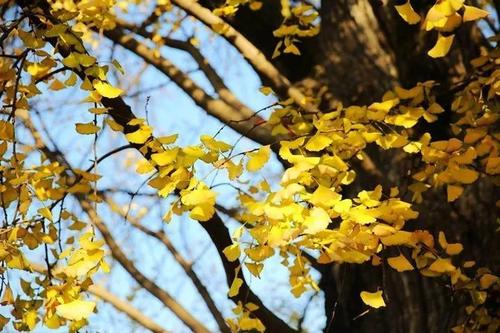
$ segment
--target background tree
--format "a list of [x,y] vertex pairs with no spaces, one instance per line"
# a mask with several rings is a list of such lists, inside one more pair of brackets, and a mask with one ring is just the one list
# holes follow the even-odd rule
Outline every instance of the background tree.
[[[498,151],[498,3],[487,1],[393,1],[349,0],[327,1],[252,0],[210,1],[179,0],[137,1],[89,0],[41,1],[0,1],[2,17],[0,77],[3,119],[0,123],[2,234],[0,246],[3,314],[0,323],[8,329],[32,330],[41,325],[51,328],[68,327],[74,332],[92,321],[95,303],[85,295],[91,294],[107,302],[141,326],[155,332],[168,331],[147,313],[153,307],[166,309],[178,318],[171,330],[295,332],[321,329],[326,332],[441,332],[496,331],[498,327],[498,241],[495,188],[500,170]],[[274,95],[261,108],[241,97],[242,83],[228,85],[231,75],[220,70],[224,49],[244,69],[247,63],[262,83],[261,93]],[[284,288],[299,300],[282,308],[272,300],[287,298],[277,284],[273,295],[255,294],[255,284],[286,267],[290,284]],[[183,110],[165,110],[164,87],[172,82],[198,106],[196,119],[186,120]],[[102,287],[108,270],[122,275],[112,282],[131,287],[127,301]],[[177,265],[169,273],[157,268],[166,262],[153,262],[159,249],[169,251]],[[203,134],[177,134],[180,121],[197,122],[201,121]],[[171,285],[189,278],[192,291],[175,298]],[[170,226],[195,220],[180,238]],[[319,294],[326,319],[317,314],[318,306],[308,304]],[[189,57],[181,63],[175,49]],[[186,249],[179,249],[179,239],[186,238]],[[219,122],[202,119],[202,111]],[[137,298],[149,305],[139,310]],[[59,123],[66,129],[54,135]]]

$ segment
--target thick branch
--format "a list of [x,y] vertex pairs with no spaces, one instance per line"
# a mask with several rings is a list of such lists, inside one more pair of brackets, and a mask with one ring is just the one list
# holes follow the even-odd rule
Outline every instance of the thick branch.
[[[237,98],[226,85],[223,80],[197,47],[188,41],[180,40],[167,37],[162,37],[162,43],[166,46],[187,52],[188,52],[197,64],[221,99],[239,112],[248,113],[253,112]],[[152,40],[154,36],[154,33],[148,31],[141,26],[139,27],[117,18],[117,24],[122,27],[135,33],[145,38]]]
[[208,9],[204,7],[197,2],[192,0],[172,0],[173,3],[197,19],[211,29],[215,27],[222,27],[221,35],[230,43],[237,48],[244,57],[260,75],[261,77],[265,78],[278,94],[282,95],[286,95],[290,97],[299,105],[308,111],[313,112],[314,108],[307,103],[305,97],[299,89],[293,86],[287,78],[281,74],[278,70],[265,56],[261,51],[244,36],[222,19],[214,14]]
[[127,36],[121,29],[115,28],[115,29],[104,32],[105,36],[116,43],[131,51],[153,66],[161,72],[166,75],[188,94],[198,106],[207,111],[207,113],[215,117],[238,132],[261,144],[269,144],[273,142],[273,138],[270,134],[270,131],[264,126],[255,127],[254,112],[248,108],[244,107],[240,109],[236,109],[220,99],[215,99],[210,96],[190,78],[171,62],[165,58],[155,56],[154,51],[130,36]]
[[[229,286],[232,283],[236,276],[236,272],[240,264],[238,261],[232,262],[228,261],[226,257],[222,254],[224,249],[228,246],[232,245],[232,241],[229,235],[229,232],[225,226],[219,215],[215,214],[210,220],[201,224],[209,236],[216,247],[222,261],[226,274],[226,278]],[[242,274],[241,273],[238,277],[242,279],[243,283],[237,295],[231,298],[236,302],[241,301],[244,303],[251,302],[259,306],[258,310],[253,311],[254,315],[261,320],[264,325],[269,332],[280,332],[278,333],[297,332],[273,313],[266,308],[257,295],[254,294],[246,282]]]
[[131,305],[130,303],[123,300],[101,287],[96,285],[91,285],[88,289],[89,292],[93,294],[99,298],[112,305],[118,310],[126,314],[130,318],[142,326],[150,330],[155,333],[168,333],[168,331],[164,329],[149,317],[144,314],[139,310]]
[[[162,44],[166,46],[184,51],[190,54],[207,77],[214,88],[218,91],[222,89],[227,89],[227,87],[219,75],[202,54],[199,49],[188,41],[170,38],[168,37],[161,37]],[[116,21],[120,27],[135,33],[143,37],[151,40],[155,37],[154,33],[147,30],[141,26],[137,26],[126,21],[117,18]]]

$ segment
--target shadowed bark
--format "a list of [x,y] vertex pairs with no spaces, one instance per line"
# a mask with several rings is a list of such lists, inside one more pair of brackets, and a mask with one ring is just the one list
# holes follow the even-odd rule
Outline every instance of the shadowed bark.
[[[396,85],[410,87],[421,81],[434,80],[441,82],[439,91],[447,92],[453,84],[462,81],[470,68],[469,61],[478,55],[480,46],[487,46],[479,30],[469,23],[459,28],[450,55],[443,59],[432,59],[425,54],[435,42],[436,34],[424,33],[418,25],[410,26],[401,19],[391,5],[384,6],[382,1],[353,0],[321,1],[321,33],[300,46],[302,57],[284,55],[273,62],[294,83],[316,92],[323,86],[330,88],[322,106],[326,107],[338,101],[345,104],[368,104],[380,99],[384,92]],[[319,285],[325,295],[325,311],[328,318],[326,332],[445,332],[465,319],[463,309],[464,297],[455,295],[445,280],[426,278],[415,272],[398,273],[389,267],[371,267],[343,264],[321,266],[322,277]],[[463,243],[465,250],[460,258],[468,260],[482,258],[477,264],[490,267],[494,271],[499,268],[500,258],[497,252],[485,257],[500,241],[496,229],[495,186],[484,180],[468,188],[463,196],[452,204],[447,204],[444,190],[428,191],[423,203],[417,206],[420,213],[419,219],[408,224],[410,230],[427,229],[436,233],[445,229],[450,240]],[[371,148],[368,152],[385,178],[381,179],[359,172],[357,183],[346,190],[353,194],[364,188],[371,188],[380,183],[386,188],[398,186],[403,194],[411,182],[406,171],[417,162],[401,158],[400,154]],[[279,16],[279,0],[266,2],[262,14],[243,9],[231,20],[231,24],[262,50],[269,59],[276,41],[269,36],[280,23],[270,18]],[[451,94],[442,93],[439,102],[447,110],[436,123],[425,127],[436,140],[449,138],[449,131]],[[359,297],[360,291],[382,288],[389,304],[384,310],[374,310],[356,318],[366,310]],[[424,10],[435,2],[423,1],[414,4],[417,10]],[[205,5],[214,5],[215,1],[204,1]],[[417,127],[415,135],[421,132]],[[406,201],[412,197],[406,194]]]

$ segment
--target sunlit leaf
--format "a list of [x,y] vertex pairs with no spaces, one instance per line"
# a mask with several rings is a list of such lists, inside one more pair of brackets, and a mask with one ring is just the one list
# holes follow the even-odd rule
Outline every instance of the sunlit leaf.
[[227,259],[232,262],[237,260],[239,257],[241,253],[240,248],[238,242],[227,247],[223,250],[223,252]]
[[94,310],[95,306],[95,302],[77,300],[67,303],[56,306],[56,313],[61,317],[71,320],[79,320],[87,318],[91,315]]
[[407,258],[401,254],[402,255],[400,255],[396,257],[392,257],[387,259],[388,264],[394,269],[398,271],[398,272],[402,272],[414,269],[413,265],[409,262]]
[[237,295],[241,286],[242,286],[243,282],[243,280],[237,277],[233,280],[233,281],[230,287],[228,294],[229,297],[233,297]]
[[247,163],[247,170],[253,172],[257,171],[263,167],[265,163],[269,160],[271,151],[269,146],[264,146],[260,148],[255,152],[251,152],[247,154],[247,155],[249,159]]
[[367,305],[373,308],[376,308],[385,307],[386,305],[382,295],[383,291],[379,290],[381,291],[373,292],[361,291],[360,296],[363,302]]
[[404,20],[410,24],[415,24],[419,22],[420,22],[420,15],[417,14],[411,5],[410,1],[408,0],[405,4],[396,6],[395,7],[399,14]]
[[464,22],[473,21],[481,19],[486,17],[489,15],[488,11],[483,10],[477,7],[464,5],[465,11],[464,9],[463,20]]
[[101,128],[93,123],[77,123],[76,125],[75,123],[76,131],[81,134],[88,135],[97,133],[100,129]]
[[119,96],[124,92],[120,89],[113,86],[106,82],[98,81],[94,81],[93,85],[94,87],[101,96],[109,98],[115,98]]
[[432,57],[433,58],[438,58],[443,57],[447,55],[450,49],[454,39],[454,35],[446,36],[439,34],[438,40],[432,49],[428,51],[428,55]]

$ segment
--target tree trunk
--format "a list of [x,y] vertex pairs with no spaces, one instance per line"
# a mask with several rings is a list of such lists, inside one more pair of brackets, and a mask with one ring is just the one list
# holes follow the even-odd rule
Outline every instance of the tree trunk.
[[[437,122],[419,130],[429,131],[435,140],[448,138],[452,115],[449,107],[453,96],[448,93],[450,86],[462,80],[470,68],[469,61],[478,55],[480,46],[485,46],[480,31],[471,24],[464,24],[457,31],[453,47],[447,58],[433,59],[426,54],[436,41],[437,33],[423,32],[419,25],[410,26],[399,17],[391,2],[375,0],[324,0],[321,4],[321,32],[317,37],[304,40],[300,47],[303,56],[283,55],[273,61],[284,75],[313,94],[318,94],[325,85],[329,92],[322,94],[324,110],[341,101],[344,105],[367,104],[380,100],[384,92],[395,86],[412,87],[418,82],[433,80],[440,82],[439,90],[443,92],[438,102],[446,109]],[[327,320],[326,332],[400,332],[409,333],[432,332],[447,332],[452,327],[463,322],[467,297],[454,293],[449,286],[449,281],[438,278],[426,278],[415,272],[398,273],[388,266],[371,267],[367,265],[334,264],[322,266],[320,288],[324,291]],[[451,204],[447,203],[445,190],[426,191],[424,203],[416,206],[420,214],[418,220],[408,223],[407,230],[427,229],[437,237],[439,231],[445,231],[450,242],[460,242],[464,245],[463,260],[477,260],[477,267],[486,266],[495,271],[500,267],[499,251],[491,252],[499,241],[496,223],[495,186],[486,180],[481,180],[468,187],[460,199]],[[411,181],[407,171],[418,165],[418,160],[398,153],[374,148],[368,151],[385,179],[377,179],[359,170],[356,184],[345,190],[348,196],[381,183],[386,189],[397,185],[404,194]],[[276,41],[271,32],[279,26],[279,0],[268,0],[257,14],[243,7],[230,21],[232,25],[256,45],[270,60]],[[378,288],[383,288],[388,307],[367,312],[358,295],[365,290],[374,291]],[[416,11],[425,11],[436,1],[412,1]],[[218,1],[203,0],[202,4],[214,7]],[[408,201],[412,198],[407,194],[402,198]],[[414,135],[420,134],[418,127]]]
[[[454,49],[446,60],[433,60],[425,54],[433,46],[435,35],[422,33],[418,26],[409,26],[400,19],[392,6],[380,6],[377,1],[353,0],[338,1],[323,1],[321,10],[322,26],[316,62],[321,68],[320,75],[308,80],[315,80],[328,85],[333,99],[342,101],[344,105],[355,104],[368,104],[379,100],[384,92],[395,85],[412,88],[417,82],[432,80],[442,82],[441,88],[444,92],[455,82],[462,80],[469,66],[469,60],[478,55],[480,36],[477,30],[467,27],[462,28],[457,35]],[[326,299],[325,308],[328,320],[327,332],[446,332],[465,319],[464,303],[466,299],[453,293],[447,280],[422,277],[418,272],[399,273],[387,266],[372,267],[344,264],[324,267],[321,283]],[[462,259],[472,260],[481,257],[485,261],[477,263],[495,269],[500,265],[498,253],[485,257],[498,243],[500,237],[494,232],[496,215],[494,185],[483,180],[474,186],[470,186],[460,200],[452,204],[447,203],[444,189],[427,192],[423,203],[417,206],[420,215],[418,220],[409,223],[407,228],[412,230],[425,229],[433,231],[434,236],[442,229],[452,242],[461,242],[465,249]],[[381,183],[386,189],[397,185],[404,194],[411,181],[406,172],[417,162],[399,152],[383,151],[374,148],[369,152],[382,174],[388,176],[382,180],[360,173],[357,184],[349,190],[355,194],[362,188],[369,188]],[[382,310],[372,310],[356,319],[367,308],[360,301],[359,293],[364,290],[373,291],[382,288],[389,304]],[[447,107],[447,111],[436,124],[429,128],[433,139],[448,138],[449,130],[451,96],[443,95],[440,103]],[[412,196],[406,195],[404,200],[410,200]]]

